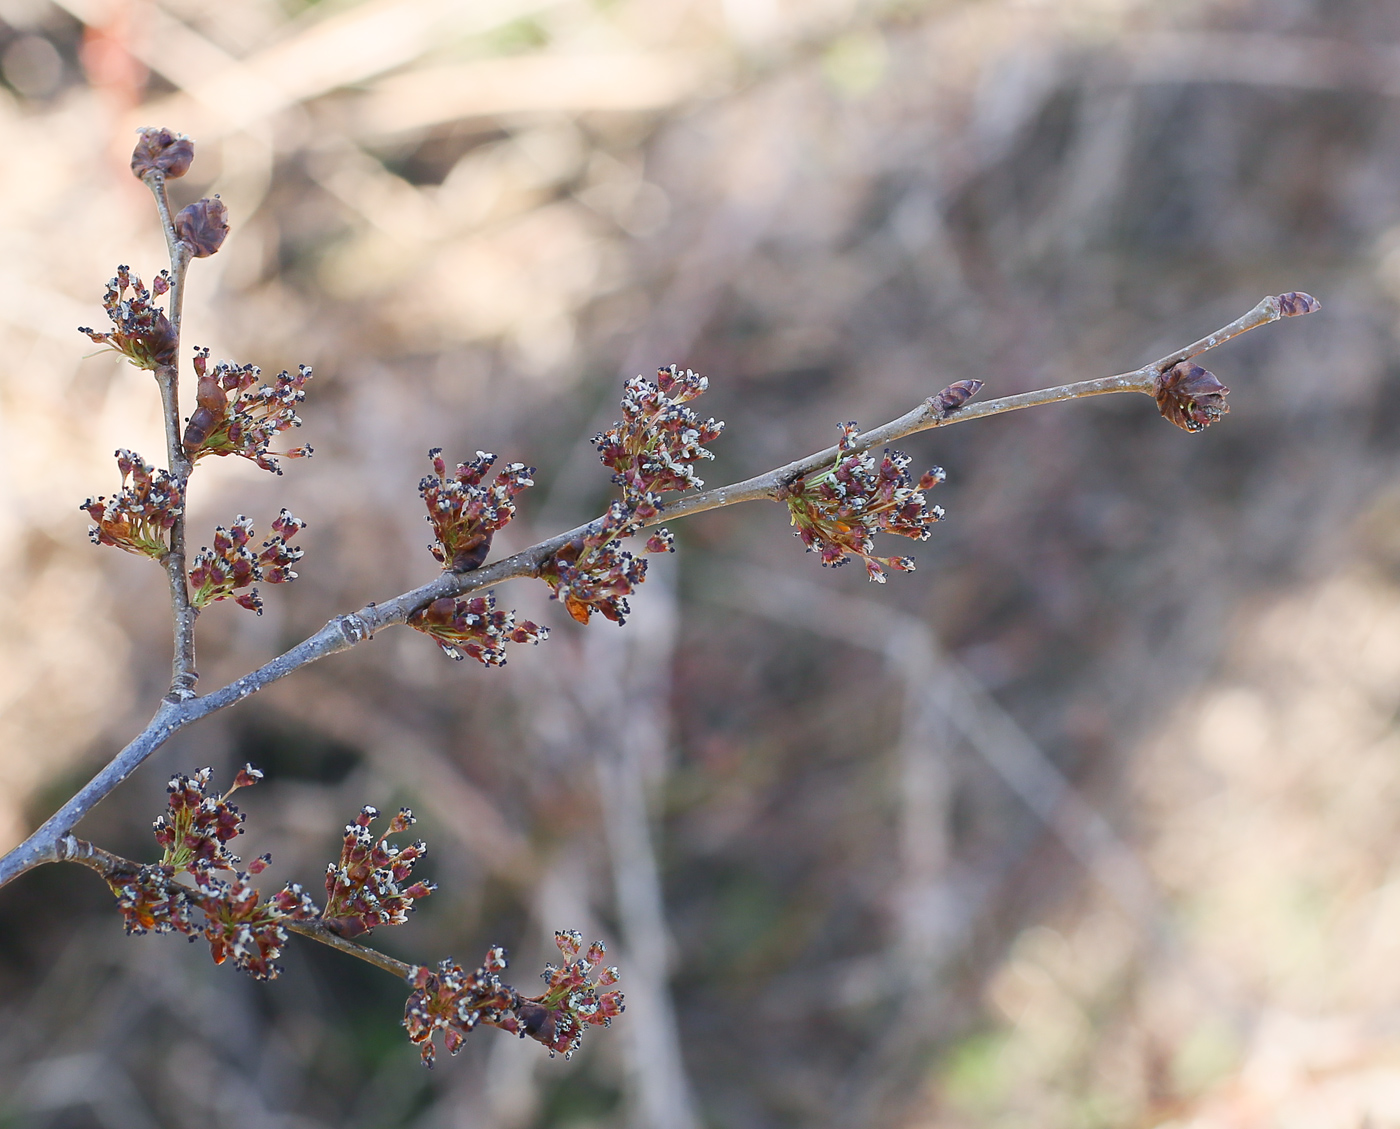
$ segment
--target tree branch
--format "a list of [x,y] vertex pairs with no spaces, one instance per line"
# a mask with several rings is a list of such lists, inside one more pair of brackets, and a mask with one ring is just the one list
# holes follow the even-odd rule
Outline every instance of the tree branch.
[[179,353],[184,290],[188,266],[191,259],[190,248],[178,238],[170,209],[163,171],[151,170],[141,177],[154,196],[167,243],[170,261],[170,321],[174,331],[176,360],[172,364],[158,366],[155,375],[161,396],[169,468],[186,502],[171,528],[171,549],[161,560],[168,577],[171,595],[173,624],[172,678],[167,698],[173,701],[183,701],[193,697],[196,682],[194,629],[198,611],[191,604],[188,591],[186,565],[186,533],[187,485],[193,468],[183,446],[178,399]]
[[[444,572],[431,581],[382,603],[372,603],[358,611],[338,616],[300,644],[248,674],[211,693],[174,700],[168,695],[144,730],[23,843],[0,859],[0,887],[34,867],[63,858],[61,844],[81,819],[179,729],[247,697],[312,662],[350,648],[385,627],[404,623],[412,612],[441,597],[465,595],[511,579],[535,576],[555,551],[598,526],[599,519],[543,541],[491,565],[467,573]],[[1132,372],[1048,388],[969,405],[951,413],[941,410],[933,396],[903,416],[858,436],[853,449],[869,449],[921,431],[1044,404],[1120,392],[1152,393],[1158,376],[1179,362],[1214,348],[1243,333],[1286,316],[1316,308],[1316,304],[1290,310],[1280,305],[1280,297],[1268,296],[1241,317],[1204,338]],[[756,477],[671,502],[649,525],[744,502],[774,498],[797,478],[832,465],[839,450],[835,445]]]
[[[414,966],[391,957],[376,950],[339,936],[318,920],[300,921],[286,919],[281,922],[284,928],[365,961],[404,980],[412,973]],[[142,864],[107,851],[70,834],[60,839],[56,846],[56,861],[68,861],[82,865],[96,872],[105,879],[134,876],[141,871]]]

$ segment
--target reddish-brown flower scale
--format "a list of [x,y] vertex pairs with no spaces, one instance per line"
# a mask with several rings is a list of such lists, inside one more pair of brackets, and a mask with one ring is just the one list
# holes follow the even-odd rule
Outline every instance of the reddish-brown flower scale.
[[148,173],[161,172],[168,180],[184,176],[192,163],[194,155],[193,142],[187,137],[159,127],[148,127],[138,130],[138,140],[131,157],[131,171],[139,179],[144,179]]
[[99,332],[89,327],[79,327],[79,332],[88,336],[93,342],[110,348],[124,356],[137,367],[149,370],[176,363],[178,342],[174,328],[167,316],[152,300],[168,291],[169,281],[164,271],[157,277],[153,293],[123,264],[109,283],[103,299],[103,306],[114,327],[110,332]]
[[120,448],[115,452],[123,490],[110,497],[88,498],[80,506],[95,523],[88,531],[93,544],[113,546],[161,561],[169,551],[169,534],[183,508],[183,493],[178,483],[164,470],[157,470],[132,451]]
[[1158,375],[1154,384],[1154,395],[1162,416],[1187,432],[1200,432],[1230,410],[1224,398],[1230,391],[1213,373],[1190,361],[1181,361]]
[[496,607],[494,595],[488,592],[484,595],[464,598],[443,597],[413,612],[406,620],[409,626],[434,638],[445,654],[458,661],[470,657],[488,666],[503,666],[507,660],[506,647],[507,642],[536,644],[548,638],[548,629],[525,619],[517,620],[514,611],[503,611]]
[[187,206],[178,213],[174,221],[177,238],[190,248],[194,257],[207,257],[217,252],[228,234],[227,208],[216,194],[213,198],[204,198]]
[[624,419],[592,439],[603,463],[614,471],[613,482],[621,486],[628,504],[650,495],[704,486],[693,470],[696,463],[714,456],[702,445],[716,440],[725,426],[712,418],[702,421],[685,403],[703,394],[709,384],[705,377],[673,365],[658,370],[656,384],[640,376],[627,382],[621,404]]
[[419,489],[428,510],[427,519],[433,528],[436,540],[428,549],[446,570],[460,572],[476,569],[484,562],[490,549],[492,536],[512,520],[517,512],[512,498],[533,485],[534,468],[521,463],[508,464],[496,474],[490,486],[483,485],[486,474],[495,463],[496,455],[479,451],[472,462],[459,465],[450,479],[439,447],[428,452],[436,474],[422,478]]
[[207,348],[196,348],[194,358],[197,409],[188,420],[183,440],[187,455],[195,462],[208,455],[242,457],[273,473],[282,474],[278,457],[297,458],[311,455],[311,448],[303,447],[272,453],[268,447],[280,432],[302,424],[295,408],[305,400],[305,387],[314,373],[310,366],[300,365],[295,377],[284,369],[271,385],[257,383],[262,371],[255,365],[238,365],[228,360],[209,367]]
[[435,888],[432,883],[418,882],[405,886],[417,861],[426,854],[426,846],[421,840],[403,848],[388,844],[388,835],[404,830],[414,822],[411,811],[405,807],[391,820],[388,831],[376,838],[368,828],[380,816],[378,810],[367,804],[347,828],[339,862],[328,864],[325,885],[328,898],[322,917],[328,928],[345,937],[354,937],[381,925],[403,925],[418,899],[428,896]]
[[842,425],[838,461],[828,470],[796,480],[779,495],[788,507],[795,532],[808,550],[817,553],[823,566],[838,566],[853,558],[862,559],[871,580],[884,583],[884,568],[913,572],[916,564],[910,557],[881,557],[874,555],[873,535],[880,531],[919,540],[928,539],[932,525],[943,517],[941,506],[928,507],[922,492],[941,483],[946,477],[941,468],[933,468],[912,485],[908,474],[909,458],[901,452],[886,450],[878,461],[871,453],[853,450],[860,433],[854,422]]

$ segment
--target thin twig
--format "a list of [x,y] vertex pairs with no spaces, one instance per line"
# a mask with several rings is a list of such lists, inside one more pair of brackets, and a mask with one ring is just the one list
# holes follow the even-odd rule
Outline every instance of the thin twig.
[[154,196],[168,247],[170,262],[170,288],[169,317],[174,333],[176,360],[171,364],[158,366],[155,375],[160,390],[170,472],[186,499],[171,528],[171,548],[162,559],[170,584],[173,624],[172,679],[167,699],[182,702],[193,697],[198,676],[195,666],[195,623],[198,613],[190,601],[186,576],[186,530],[187,486],[193,467],[185,451],[181,435],[178,393],[180,335],[187,268],[191,258],[190,248],[178,238],[170,209],[163,171],[152,169],[142,179]]
[[396,976],[402,980],[407,980],[414,970],[414,966],[353,941],[346,939],[331,931],[320,921],[298,921],[286,920],[282,924],[289,930],[362,960]]
[[[146,728],[24,842],[0,859],[0,887],[36,866],[60,860],[59,843],[77,823],[179,729],[245,698],[310,663],[352,647],[386,627],[404,623],[412,612],[441,597],[465,595],[511,579],[535,576],[555,551],[596,528],[601,519],[540,542],[496,563],[471,572],[444,572],[429,582],[382,603],[372,603],[358,611],[337,616],[304,641],[250,673],[209,694],[174,700],[168,695]],[[1156,377],[1176,363],[1203,353],[1245,332],[1283,317],[1278,298],[1269,296],[1241,317],[1206,337],[1132,372],[1029,392],[966,406],[950,414],[940,411],[933,397],[899,418],[860,435],[854,449],[868,449],[917,432],[1048,403],[1121,392],[1152,393]],[[753,478],[669,503],[649,525],[743,502],[773,498],[797,478],[833,464],[839,452],[833,446]]]
[[[318,920],[300,921],[286,919],[280,923],[287,929],[367,962],[404,980],[413,972],[414,966],[386,955],[376,950],[339,936]],[[85,866],[108,880],[134,876],[140,873],[142,864],[115,854],[70,834],[63,837],[57,845],[58,853],[56,861],[69,861]]]

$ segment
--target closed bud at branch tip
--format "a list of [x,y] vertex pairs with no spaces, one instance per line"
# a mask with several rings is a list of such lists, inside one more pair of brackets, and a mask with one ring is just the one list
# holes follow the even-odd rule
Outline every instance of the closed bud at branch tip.
[[193,142],[187,137],[159,127],[147,127],[138,130],[138,140],[131,157],[131,170],[138,179],[144,179],[148,173],[161,172],[168,180],[184,176],[193,162],[194,154]]
[[1290,292],[1278,295],[1275,299],[1281,316],[1289,317],[1300,316],[1317,311],[1321,308],[1321,303],[1314,297],[1304,292]]

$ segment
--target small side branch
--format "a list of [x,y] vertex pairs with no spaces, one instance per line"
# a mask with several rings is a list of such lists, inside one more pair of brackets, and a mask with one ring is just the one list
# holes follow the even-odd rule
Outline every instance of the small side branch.
[[[39,829],[0,860],[0,887],[38,865],[62,859],[60,844],[83,817],[180,728],[247,697],[316,660],[346,650],[388,626],[403,624],[415,610],[445,596],[460,596],[513,579],[535,576],[557,550],[598,527],[599,519],[543,541],[491,565],[469,572],[444,572],[426,584],[388,600],[333,619],[311,637],[256,670],[205,696],[170,694],[145,729]],[[1315,301],[1302,295],[1267,296],[1246,314],[1204,338],[1132,372],[1048,388],[968,405],[949,413],[932,397],[898,418],[860,435],[852,450],[869,449],[921,431],[1044,404],[1122,392],[1153,394],[1157,378],[1177,363],[1199,355],[1259,326],[1317,308]],[[756,477],[677,500],[648,524],[652,525],[739,503],[774,498],[797,478],[831,466],[840,452],[833,446]],[[177,670],[181,654],[187,654],[193,687],[192,613],[188,653],[177,648]],[[177,601],[177,642],[180,621]],[[182,572],[180,591],[185,592]]]
[[287,920],[282,924],[289,930],[371,964],[406,981],[412,973],[414,966],[388,956],[378,951],[339,936],[319,921],[297,921]]
[[[299,921],[288,919],[280,923],[287,929],[371,964],[404,980],[408,979],[415,967],[371,948],[339,936],[319,921]],[[70,834],[57,841],[54,861],[66,861],[85,866],[109,881],[134,876],[141,872],[142,864],[115,854]]]

